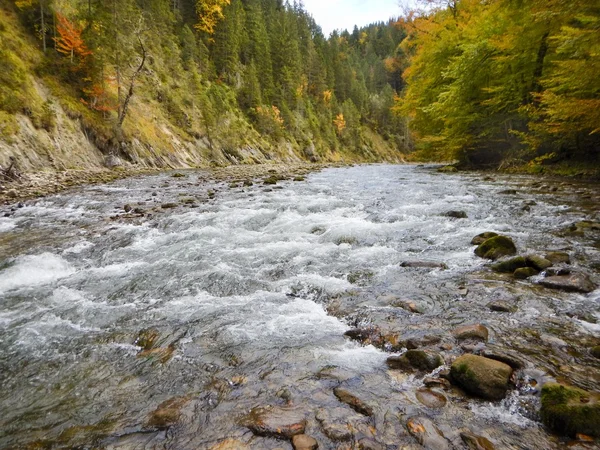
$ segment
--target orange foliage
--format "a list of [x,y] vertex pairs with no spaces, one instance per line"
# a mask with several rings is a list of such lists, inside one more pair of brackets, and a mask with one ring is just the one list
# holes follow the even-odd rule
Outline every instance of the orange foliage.
[[56,13],[57,22],[57,30],[59,37],[55,38],[57,51],[70,57],[72,63],[75,55],[82,59],[92,54],[92,53],[87,47],[81,36],[82,30],[78,27],[69,21],[66,17],[59,13]]
[[89,100],[81,99],[80,101],[91,109],[100,112],[108,112],[117,110],[117,106],[113,103],[110,100],[108,91],[104,85],[99,83],[95,83],[89,88],[84,88],[83,91]]

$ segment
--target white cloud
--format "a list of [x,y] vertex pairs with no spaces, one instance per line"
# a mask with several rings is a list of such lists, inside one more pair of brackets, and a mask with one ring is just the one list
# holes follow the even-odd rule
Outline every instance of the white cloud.
[[305,9],[313,16],[315,20],[322,28],[325,35],[329,35],[334,29],[347,29],[352,32],[354,25],[363,26],[375,22],[386,21],[391,17],[398,17],[402,12],[402,8],[401,4],[410,4],[413,0],[406,0],[402,1],[396,0],[304,0]]

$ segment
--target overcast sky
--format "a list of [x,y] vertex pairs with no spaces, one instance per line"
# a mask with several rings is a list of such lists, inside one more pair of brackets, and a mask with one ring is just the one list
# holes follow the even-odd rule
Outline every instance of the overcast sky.
[[396,17],[400,15],[402,11],[401,4],[410,4],[412,0],[303,0],[306,10],[313,16],[315,20],[322,28],[325,35],[327,36],[335,29],[347,29],[351,32],[355,24],[361,26],[380,21],[386,21],[391,17]]

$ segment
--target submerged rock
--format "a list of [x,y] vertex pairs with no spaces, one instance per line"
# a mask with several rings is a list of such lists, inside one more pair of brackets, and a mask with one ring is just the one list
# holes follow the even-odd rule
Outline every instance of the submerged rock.
[[291,439],[293,436],[303,434],[306,426],[306,420],[304,412],[294,408],[284,407],[272,407],[257,407],[251,410],[249,414],[243,419],[241,424],[251,430],[255,435],[262,436]]
[[[354,428],[353,423],[357,421],[357,417],[363,420],[362,416],[353,417],[349,417],[349,411],[345,408],[330,408],[326,409],[319,409],[316,414],[316,419],[319,422],[324,433],[328,438],[334,441],[348,441],[352,439],[352,435],[351,428]],[[350,414],[355,414],[351,412]]]
[[357,412],[366,416],[373,416],[373,407],[369,405],[357,396],[346,389],[338,387],[334,389],[334,394],[340,402],[345,403]]
[[409,350],[400,356],[392,356],[387,359],[387,364],[391,369],[404,370],[420,370],[430,372],[444,364],[443,358],[437,353],[429,351],[417,350]]
[[465,211],[451,210],[452,211],[447,211],[446,213],[442,214],[447,217],[461,219],[465,219],[469,217]]
[[498,234],[494,232],[484,232],[474,237],[471,242],[472,245],[479,245],[486,241],[488,239],[498,236]]
[[470,339],[479,340],[487,342],[489,336],[489,332],[487,328],[481,324],[475,324],[471,325],[467,325],[456,328],[453,332],[454,337],[458,340],[465,340]]
[[499,192],[499,194],[508,195],[515,195],[517,194],[517,190],[513,189],[507,189]]
[[407,430],[417,441],[421,445],[427,449],[434,450],[448,450],[451,448],[448,441],[445,438],[443,434],[438,428],[430,419],[423,417],[412,417],[407,422]]
[[475,249],[475,254],[480,257],[488,259],[495,260],[501,257],[514,255],[517,251],[516,247],[512,239],[506,236],[499,235],[486,240]]
[[541,400],[542,404],[540,414],[543,423],[558,433],[574,436],[580,434],[596,437],[600,437],[600,393],[591,393],[574,387],[570,387],[555,383],[547,383],[542,387]]
[[249,450],[250,448],[249,446],[238,440],[229,438],[209,448],[209,450]]
[[549,261],[553,264],[562,264],[560,263],[570,264],[570,256],[569,254],[565,252],[561,252],[557,251],[558,252],[550,252],[545,254],[545,259]]
[[148,417],[147,426],[154,428],[165,429],[175,424],[179,420],[181,408],[187,403],[189,402],[189,399],[184,397],[175,397],[160,404]]
[[470,432],[462,432],[460,435],[463,441],[467,447],[471,450],[495,450],[495,448],[491,441],[484,437],[476,435]]
[[480,356],[468,354],[460,357],[452,363],[450,374],[452,381],[469,393],[486,399],[497,400],[504,398],[508,390],[510,377],[512,373],[512,368],[507,364]]
[[548,288],[562,290],[572,292],[589,293],[595,290],[595,286],[588,276],[583,273],[578,272],[564,275],[554,275],[540,280],[539,284]]
[[417,390],[415,394],[418,401],[427,407],[436,409],[444,407],[446,405],[447,401],[446,397],[442,394],[429,389],[422,388],[422,389]]
[[526,258],[519,256],[504,260],[503,260],[491,266],[492,270],[502,273],[514,273],[518,269],[527,267],[527,263]]
[[317,441],[313,437],[303,434],[299,435],[295,435],[292,439],[292,444],[295,450],[316,450],[319,446]]

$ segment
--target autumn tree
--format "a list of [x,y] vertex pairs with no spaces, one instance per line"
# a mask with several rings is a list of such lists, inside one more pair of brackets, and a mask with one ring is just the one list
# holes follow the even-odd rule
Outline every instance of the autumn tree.
[[64,16],[60,13],[56,13],[58,38],[55,38],[57,51],[70,57],[71,64],[76,56],[81,59],[93,54],[87,47],[82,37],[82,29],[71,22]]

